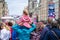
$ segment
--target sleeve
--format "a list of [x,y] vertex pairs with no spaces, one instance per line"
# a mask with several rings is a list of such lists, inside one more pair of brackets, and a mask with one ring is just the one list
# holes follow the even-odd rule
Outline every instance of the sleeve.
[[22,32],[24,31],[17,27],[21,27],[17,24],[13,25],[12,27],[15,31],[19,33],[24,33]]
[[28,30],[24,29],[24,31],[28,34],[30,34],[36,27],[36,25],[34,24],[30,25],[33,26]]

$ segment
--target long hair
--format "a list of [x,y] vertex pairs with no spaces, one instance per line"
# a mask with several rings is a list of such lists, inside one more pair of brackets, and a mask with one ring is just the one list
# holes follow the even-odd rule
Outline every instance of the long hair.
[[28,11],[29,10],[25,9],[23,10],[23,14],[28,15]]
[[3,27],[8,30],[10,30],[10,27],[4,23],[3,22]]
[[39,30],[43,30],[42,29],[41,25],[44,24],[44,21],[40,21],[35,25],[37,25],[36,32],[41,31]]

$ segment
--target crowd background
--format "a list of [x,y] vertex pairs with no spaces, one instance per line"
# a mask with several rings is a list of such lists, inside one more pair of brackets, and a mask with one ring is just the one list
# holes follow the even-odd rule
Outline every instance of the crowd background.
[[[36,25],[36,27],[30,34],[30,40],[59,40],[60,36],[60,18],[58,19],[56,19],[48,18],[47,21],[41,20],[43,21],[36,22],[38,23],[34,25]],[[6,22],[1,22],[0,25],[0,40],[18,40],[18,35],[15,29],[14,31],[12,27],[14,27],[12,25],[16,24],[14,20],[14,22],[8,21],[9,22],[4,23]],[[54,33],[55,31],[55,35]],[[24,33],[24,35],[25,35],[25,34]]]
[[[56,19],[55,18],[48,17],[48,19],[46,21],[42,20],[38,22],[36,24],[34,24],[35,23],[30,20],[30,17],[28,16],[28,14],[27,14],[28,12],[27,11],[23,11],[23,13],[24,14],[20,21],[20,19],[18,21],[14,21],[12,22],[12,21],[6,21],[6,22],[4,22],[2,21],[2,22],[0,22],[0,40],[60,40],[60,18]],[[25,19],[28,19],[28,20],[25,20]],[[26,18],[24,19],[24,18]],[[22,25],[24,25],[22,26]],[[24,24],[23,24],[24,23]]]

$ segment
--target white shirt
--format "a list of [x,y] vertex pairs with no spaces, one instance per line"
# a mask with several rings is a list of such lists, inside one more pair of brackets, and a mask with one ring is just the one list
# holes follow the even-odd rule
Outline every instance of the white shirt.
[[5,28],[1,30],[0,38],[3,40],[9,40],[10,36],[10,31],[5,29]]

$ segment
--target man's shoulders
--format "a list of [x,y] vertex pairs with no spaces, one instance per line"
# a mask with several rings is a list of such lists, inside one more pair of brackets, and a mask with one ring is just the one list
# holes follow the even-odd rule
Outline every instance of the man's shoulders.
[[48,27],[45,27],[44,30],[49,30]]
[[4,32],[6,31],[6,30],[5,28],[0,31]]
[[2,32],[6,32],[4,33],[9,32],[10,32],[10,31],[4,28],[3,30],[2,28]]

